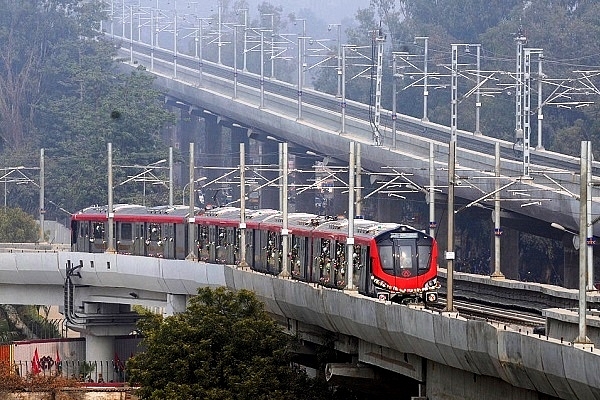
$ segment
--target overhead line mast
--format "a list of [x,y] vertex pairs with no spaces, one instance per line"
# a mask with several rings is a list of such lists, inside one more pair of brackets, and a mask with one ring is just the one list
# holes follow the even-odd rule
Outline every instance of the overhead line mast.
[[[376,49],[377,55],[374,67],[375,69],[375,83],[374,106],[374,116],[370,119],[373,135],[374,144],[378,146],[382,145],[382,139],[379,128],[380,127],[381,111],[382,78],[383,50],[383,46],[385,39],[381,27],[373,32],[373,38],[372,45],[374,54]],[[373,79],[370,84],[373,85]],[[373,98],[371,98],[371,102],[373,102]]]

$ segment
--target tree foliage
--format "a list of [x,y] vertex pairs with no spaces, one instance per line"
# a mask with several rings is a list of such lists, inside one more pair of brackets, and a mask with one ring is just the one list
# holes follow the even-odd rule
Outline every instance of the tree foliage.
[[[597,153],[600,145],[598,116],[600,108],[594,90],[581,91],[578,97],[595,103],[587,107],[557,106],[548,101],[549,95],[561,85],[577,86],[575,70],[597,70],[600,63],[600,2],[585,0],[536,0],[524,2],[516,0],[436,0],[371,0],[369,6],[356,12],[357,26],[347,30],[349,45],[370,46],[372,42],[369,32],[379,27],[386,36],[384,63],[384,82],[391,82],[391,51],[404,51],[416,56],[412,60],[417,64],[422,63],[423,42],[413,40],[417,36],[427,36],[429,40],[429,73],[449,74],[451,43],[481,44],[481,71],[505,71],[502,76],[496,75],[488,84],[502,78],[506,88],[492,97],[481,97],[481,130],[485,135],[515,141],[515,105],[514,74],[516,67],[516,50],[515,37],[517,33],[526,37],[525,47],[544,49],[543,115],[543,145],[547,149],[578,155],[580,146],[574,145],[584,138],[592,141]],[[462,72],[475,69],[475,51],[470,54],[459,53],[459,67],[461,74],[458,84],[459,108],[458,127],[473,132],[475,123],[475,96],[466,94],[473,89],[475,74]],[[398,112],[422,117],[423,88],[418,86],[417,77],[405,73],[403,81],[398,77]],[[449,83],[442,80],[429,81],[428,116],[431,121],[446,125],[450,124]],[[372,102],[366,95],[369,91],[365,79],[347,79],[346,92],[349,99]],[[335,78],[331,69],[320,69],[314,87],[331,93]],[[391,110],[392,95],[391,85],[383,84],[382,106]],[[533,90],[532,97],[532,132],[537,130],[537,89]],[[591,81],[579,85],[590,84],[589,88],[598,87],[599,81],[592,75]],[[351,69],[352,59],[347,59],[348,76],[353,76]],[[533,75],[533,86],[537,87],[537,70]],[[532,135],[532,145],[537,145],[537,135]],[[532,71],[537,67],[537,57],[533,60]],[[558,99],[568,101],[568,97]]]
[[66,378],[61,375],[49,374],[29,374],[23,377],[16,372],[11,364],[5,361],[0,361],[0,394],[9,392],[28,391],[33,391],[55,392],[59,389],[67,387],[77,387],[82,385],[75,380]]
[[[44,147],[46,158],[46,196],[48,217],[65,216],[60,209],[72,212],[90,205],[106,201],[107,143],[112,141],[114,150],[114,165],[146,165],[166,156],[167,149],[159,133],[166,126],[174,122],[174,116],[164,109],[162,95],[152,88],[153,77],[141,68],[132,73],[121,72],[114,42],[100,40],[99,23],[103,15],[102,3],[79,0],[22,1],[0,0],[0,45],[3,49],[0,60],[0,162],[5,165],[29,165],[39,159],[39,149]],[[30,185],[9,186],[10,202],[35,215],[39,206],[37,189]],[[128,199],[141,199],[142,184],[127,186]],[[115,169],[115,183],[121,181],[132,172]],[[154,203],[164,200],[152,199],[156,192],[149,184],[148,203]]]
[[214,399],[331,399],[332,393],[323,383],[308,378],[304,371],[292,364],[292,342],[266,313],[262,305],[251,292],[244,290],[235,292],[222,288],[214,290],[204,287],[190,300],[188,308],[184,313],[164,318],[160,316],[147,314],[138,325],[145,337],[143,344],[147,350],[133,357],[128,364],[130,383],[141,385],[140,394],[143,399],[187,399],[191,398]]
[[2,208],[0,211],[0,242],[7,243],[32,243],[38,241],[39,237],[39,229],[37,223],[31,215],[18,208]]

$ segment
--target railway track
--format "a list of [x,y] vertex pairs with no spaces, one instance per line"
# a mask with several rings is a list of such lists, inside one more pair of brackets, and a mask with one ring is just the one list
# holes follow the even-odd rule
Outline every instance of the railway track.
[[[453,300],[454,308],[458,311],[460,315],[468,319],[484,320],[489,322],[502,323],[522,327],[537,328],[545,326],[546,320],[536,312],[530,311],[522,311],[487,305],[458,300]],[[440,298],[437,304],[429,305],[427,308],[442,312],[447,304],[445,298]]]

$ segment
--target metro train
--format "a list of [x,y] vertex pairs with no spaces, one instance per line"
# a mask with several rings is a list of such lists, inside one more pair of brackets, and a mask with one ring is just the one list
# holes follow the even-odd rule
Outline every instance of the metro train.
[[[262,210],[246,210],[246,249],[245,260],[253,270],[274,275],[281,273],[283,256],[287,256],[292,278],[342,290],[346,285],[348,219],[334,218],[305,213],[288,213],[288,255],[282,254],[282,212],[263,208]],[[436,302],[438,298],[437,262],[438,250],[436,239],[410,226],[394,223],[383,223],[362,219],[354,219],[353,281],[361,294],[395,302]],[[139,205],[121,204],[114,206],[114,243],[117,253],[175,259],[184,259],[188,254],[189,206],[170,206],[148,207]],[[194,219],[194,253],[200,261],[233,265],[240,263],[240,208],[221,207],[209,210],[196,209]],[[71,224],[72,235],[71,246],[74,252],[104,252],[107,247],[107,206],[92,206],[73,214]]]

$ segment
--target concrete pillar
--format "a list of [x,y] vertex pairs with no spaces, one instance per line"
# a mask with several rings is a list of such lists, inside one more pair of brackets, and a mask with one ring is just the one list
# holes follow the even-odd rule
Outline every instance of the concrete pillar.
[[104,362],[113,360],[114,356],[114,336],[102,336],[86,335],[86,362],[96,362],[100,363],[100,361]]
[[[245,143],[246,155],[245,159],[246,161],[246,165],[250,165],[250,161],[248,153],[249,146],[249,138],[247,133],[248,129],[243,127],[237,127],[235,126],[231,128],[231,144],[229,152],[232,155],[228,158],[231,160],[231,166],[235,167],[239,166],[240,154],[240,143]],[[239,185],[234,184],[232,187],[232,200],[239,200],[240,196],[240,189]],[[233,204],[237,207],[241,206],[239,202]],[[235,173],[234,176],[239,176],[239,173]]]
[[501,271],[507,279],[512,279],[519,280],[519,270],[520,264],[519,231],[508,228],[502,228],[503,232],[501,238]]
[[186,301],[187,301],[186,295],[167,294],[167,302],[165,312],[165,316],[171,316],[185,311],[187,305]]
[[436,238],[438,245],[438,249],[439,257],[438,259],[440,264],[445,263],[444,255],[447,250],[448,234],[447,228],[448,224],[447,213],[446,198],[440,199],[441,196],[436,197],[435,212],[435,218],[437,223],[436,234]]
[[[279,168],[279,155],[278,142],[270,140],[267,140],[261,143],[261,160],[260,164],[268,167],[272,171],[264,171],[264,176],[269,180],[275,179],[280,173],[275,169]],[[278,182],[276,180],[271,186],[265,187],[261,190],[260,199],[260,208],[264,208],[279,209],[279,189],[277,186]],[[267,182],[258,182],[262,185]]]
[[574,238],[579,239],[571,234],[565,234],[562,241],[563,245],[564,256],[563,279],[563,287],[573,289],[579,287],[579,251],[574,246]]
[[[205,138],[205,145],[198,153],[199,165],[213,167],[224,167],[222,128],[216,115],[205,114],[205,127],[206,131]],[[215,169],[207,169],[202,172],[203,175],[208,177],[208,181],[211,181],[222,175],[222,171]]]
[[[295,168],[299,171],[295,173],[295,183],[298,187],[297,193],[305,187],[305,186],[313,184],[315,179],[314,166],[316,159],[307,155],[296,155],[295,160]],[[312,188],[304,191],[296,195],[295,204],[295,208],[296,212],[318,213],[315,209],[315,205],[316,189]]]

